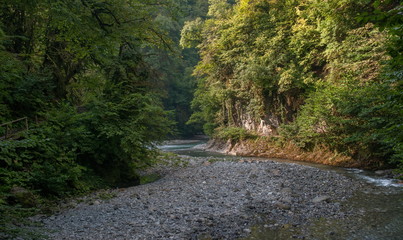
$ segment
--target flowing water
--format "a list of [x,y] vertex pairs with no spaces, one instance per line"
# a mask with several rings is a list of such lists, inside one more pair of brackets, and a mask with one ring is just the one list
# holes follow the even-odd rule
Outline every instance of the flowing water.
[[[308,227],[288,226],[283,226],[275,230],[266,228],[266,224],[258,225],[252,228],[252,232],[250,236],[245,239],[305,239],[343,239],[392,240],[403,240],[403,184],[398,182],[397,180],[384,178],[370,171],[366,171],[358,169],[340,168],[323,165],[280,159],[270,159],[276,161],[307,165],[329,171],[335,171],[346,176],[368,183],[370,187],[356,193],[354,197],[348,200],[344,205],[347,211],[353,209],[357,214],[346,219],[318,219],[313,221]],[[202,157],[209,157],[213,156],[217,158],[233,159],[240,158],[235,156],[230,156],[218,153],[205,151],[203,149],[204,140],[192,140],[188,141],[175,141],[170,144],[162,145],[160,149],[183,155]]]

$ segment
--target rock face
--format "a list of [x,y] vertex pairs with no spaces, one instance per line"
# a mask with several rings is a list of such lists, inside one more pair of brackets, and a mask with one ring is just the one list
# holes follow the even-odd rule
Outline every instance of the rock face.
[[240,116],[240,118],[241,126],[247,130],[256,132],[263,136],[269,136],[276,132],[276,125],[278,128],[279,122],[276,118],[266,119],[261,119],[257,121],[252,119],[254,118],[247,114]]
[[209,151],[222,153],[227,155],[238,156],[244,156],[267,157],[272,157],[265,155],[267,152],[266,146],[262,147],[256,146],[252,146],[248,143],[250,142],[244,141],[233,142],[230,140],[226,140],[228,141],[217,139],[213,139],[208,142],[204,147],[205,150]]
[[244,156],[249,156],[254,155],[254,150],[249,147],[248,145],[243,142],[240,142],[234,143],[230,140],[227,141],[214,139],[216,140],[210,140],[205,147],[206,150],[210,151],[217,152],[229,155],[232,155],[237,156],[235,155]]
[[[108,200],[100,201],[95,204],[79,203],[74,208],[66,210],[54,216],[39,219],[49,231],[49,239],[199,239],[203,238],[222,239],[235,239],[249,234],[253,225],[257,223],[276,222],[268,226],[273,228],[287,224],[303,225],[316,218],[342,218],[350,213],[341,211],[340,203],[350,196],[362,184],[337,173],[294,164],[246,159],[238,159],[234,161],[219,161],[206,165],[207,158],[198,158],[182,157],[183,161],[189,161],[189,167],[170,169],[162,179],[152,183],[124,189],[113,190],[116,197]],[[326,196],[333,201],[323,200],[312,202],[318,196]]]

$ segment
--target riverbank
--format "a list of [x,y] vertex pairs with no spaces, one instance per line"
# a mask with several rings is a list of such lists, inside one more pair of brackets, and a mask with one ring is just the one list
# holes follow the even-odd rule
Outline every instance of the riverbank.
[[[49,217],[38,216],[36,220],[42,223],[51,239],[235,239],[248,236],[255,225],[265,223],[265,228],[272,229],[297,226],[306,226],[318,219],[343,219],[356,213],[352,210],[343,210],[343,204],[360,189],[367,187],[365,184],[332,171],[321,170],[312,167],[260,159],[241,158],[229,161],[212,157],[198,157],[178,156],[173,166],[160,165],[148,170],[148,174],[160,174],[162,178],[152,183],[123,189],[112,190],[108,193],[111,198],[105,199],[90,195],[86,200],[71,203],[71,208]],[[302,232],[295,238],[304,238],[306,233]]]
[[[254,139],[247,139],[235,141],[230,140],[216,139],[209,140],[203,147],[204,150],[214,152],[218,152],[224,154],[236,156],[272,158],[287,159],[298,161],[315,163],[339,167],[369,169],[374,170],[383,169],[386,167],[380,161],[360,161],[337,152],[331,151],[327,148],[323,146],[321,147],[317,147],[311,151],[305,151],[291,143],[279,144],[264,138],[258,138]],[[392,177],[399,178],[399,176],[396,172]]]

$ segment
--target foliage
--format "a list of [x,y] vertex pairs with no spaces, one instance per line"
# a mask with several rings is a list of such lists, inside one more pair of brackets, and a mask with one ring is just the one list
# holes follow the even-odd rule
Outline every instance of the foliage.
[[158,174],[151,174],[149,175],[141,176],[140,180],[140,184],[146,184],[154,182],[160,179],[162,177]]
[[[50,196],[63,196],[96,188],[101,183],[98,175],[103,178],[103,182],[112,185],[131,185],[138,182],[137,169],[144,166],[153,153],[152,148],[155,141],[161,140],[167,132],[171,123],[164,119],[164,111],[154,102],[152,97],[138,94],[126,95],[119,103],[107,102],[98,102],[88,107],[89,111],[82,113],[77,113],[74,108],[68,105],[64,105],[46,113],[46,122],[28,132],[26,138],[18,141],[12,140],[0,142],[2,152],[0,159],[2,170],[2,185],[9,187],[3,189],[5,195],[15,185],[38,191],[41,195]],[[166,121],[166,125],[160,124]],[[149,121],[150,117],[154,121]]]
[[[355,146],[357,150],[365,151],[369,159],[373,158],[390,159],[391,163],[400,164],[403,158],[402,151],[403,137],[401,123],[403,119],[402,108],[402,91],[393,87],[388,84],[373,84],[364,88],[360,87],[353,91],[345,94],[343,101],[338,103],[341,113],[345,116],[355,116],[345,121],[343,129],[348,134],[344,141],[348,144]],[[361,145],[361,149],[357,147]],[[346,104],[348,100],[349,104]]]
[[184,26],[182,29],[181,33],[182,39],[181,37],[180,45],[185,48],[191,48],[198,47],[196,46],[200,43],[201,37],[201,31],[202,23],[203,23],[201,18],[198,18],[192,21],[185,22]]
[[388,51],[390,55],[393,59],[389,64],[395,70],[400,70],[403,63],[402,51],[403,41],[402,35],[403,17],[401,13],[402,9],[402,0],[386,0],[384,1],[376,0],[371,2],[371,10],[362,13],[357,16],[357,20],[361,22],[370,22],[374,24],[379,27],[381,31],[387,31],[389,35],[390,44],[388,46]]
[[220,139],[226,140],[230,140],[235,142],[244,140],[248,139],[252,139],[258,137],[255,135],[243,128],[229,127],[228,128],[224,128],[219,130],[214,137]]
[[[0,237],[3,239],[14,239],[18,238],[27,239],[43,239],[47,238],[43,234],[39,232],[29,228],[31,226],[36,226],[27,220],[27,217],[31,216],[38,213],[37,209],[33,208],[28,208],[20,206],[14,207],[16,206],[1,205],[0,206]],[[22,225],[29,226],[27,228],[17,227]]]
[[58,196],[68,195],[76,191],[87,191],[90,184],[82,182],[82,178],[88,171],[77,163],[75,150],[80,147],[85,149],[86,145],[76,140],[85,138],[85,133],[76,121],[75,116],[70,115],[71,112],[59,112],[58,119],[53,118],[49,121],[57,121],[57,125],[49,124],[40,128],[33,129],[27,134],[26,138],[18,141],[13,140],[1,141],[0,145],[2,152],[0,159],[2,170],[2,183],[5,187],[2,192],[5,194],[14,186],[19,186],[37,191],[42,195],[49,196],[49,195]]
[[147,166],[149,160],[153,155],[154,144],[159,141],[163,140],[165,135],[169,133],[168,129],[173,124],[166,119],[166,114],[158,103],[154,99],[151,95],[133,94],[124,96],[116,102],[97,102],[89,107],[91,116],[88,119],[85,124],[94,136],[97,136],[97,141],[92,143],[93,148],[88,156],[83,156],[83,161],[87,161],[91,165],[111,182],[115,184],[121,182],[126,185],[138,182],[138,177],[134,171],[138,168]]
[[168,33],[172,39],[173,43],[168,51],[164,49],[147,48],[142,50],[145,56],[145,60],[154,70],[154,74],[157,74],[161,80],[159,87],[165,91],[162,94],[164,109],[170,111],[170,118],[176,122],[176,128],[170,137],[188,137],[193,135],[202,133],[201,127],[196,124],[186,124],[192,112],[190,105],[196,84],[192,73],[192,69],[199,59],[197,52],[194,48],[183,49],[179,47],[180,41],[180,35],[182,27],[187,24],[189,17],[205,17],[207,10],[207,0],[176,0],[180,13],[174,20],[164,13],[159,13],[154,20],[159,23],[161,28]]
[[400,126],[402,101],[401,96],[401,32],[402,22],[401,1],[329,0],[296,1],[292,0],[278,1],[259,0],[255,1],[239,0],[234,3],[224,1],[210,1],[208,18],[188,22],[182,30],[182,45],[187,46],[198,46],[201,58],[193,73],[198,78],[198,85],[192,105],[195,112],[189,121],[204,124],[205,132],[213,136],[228,135],[221,129],[245,129],[265,123],[273,130],[271,134],[279,133],[283,143],[292,142],[308,152],[321,146],[353,157],[363,166],[381,167],[390,164],[396,166],[402,163],[401,146]]
[[[44,197],[52,199],[81,193],[105,186],[125,186],[139,184],[138,168],[146,166],[156,153],[154,145],[171,133],[174,123],[169,117],[169,112],[165,111],[162,100],[166,92],[163,88],[165,79],[158,67],[151,63],[148,53],[173,51],[174,40],[164,23],[176,24],[178,1],[135,0],[131,1],[121,0],[105,1],[99,0],[47,1],[3,0],[0,9],[0,101],[0,123],[26,116],[30,118],[30,129],[17,139],[0,142],[0,208],[16,207],[20,204],[38,206]],[[30,204],[23,202],[12,192],[19,187],[39,200]],[[33,119],[38,119],[37,123],[33,125]]]

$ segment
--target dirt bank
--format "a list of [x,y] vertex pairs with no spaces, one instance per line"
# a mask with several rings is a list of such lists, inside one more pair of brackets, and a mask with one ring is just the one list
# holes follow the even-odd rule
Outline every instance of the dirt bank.
[[275,158],[279,158],[310,162],[342,167],[356,167],[367,168],[372,163],[360,163],[347,156],[333,152],[323,147],[318,147],[309,152],[304,151],[290,143],[284,145],[286,146],[280,146],[265,139],[252,139],[237,141],[214,139],[208,142],[205,146],[205,150],[209,151],[218,152],[225,154],[239,156],[258,157]]

